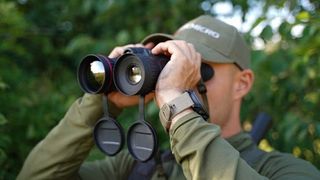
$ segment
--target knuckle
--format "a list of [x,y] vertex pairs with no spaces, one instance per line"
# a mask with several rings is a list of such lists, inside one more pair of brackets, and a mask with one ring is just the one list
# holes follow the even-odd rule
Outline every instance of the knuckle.
[[116,46],[113,51],[116,51],[117,52],[122,50],[123,48],[119,46]]
[[201,60],[201,54],[198,52],[196,52],[196,54],[197,58]]
[[187,43],[189,47],[190,46],[192,48],[194,48],[194,45],[191,43]]

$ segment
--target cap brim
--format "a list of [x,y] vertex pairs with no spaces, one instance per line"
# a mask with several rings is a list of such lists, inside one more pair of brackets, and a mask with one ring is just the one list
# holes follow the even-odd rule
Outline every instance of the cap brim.
[[155,33],[150,35],[149,35],[143,39],[141,43],[145,45],[151,42],[155,44],[155,45],[161,42],[165,42],[165,41],[177,39],[173,36],[168,34],[160,33]]
[[220,53],[216,51],[213,51],[212,48],[206,46],[195,41],[191,38],[185,38],[177,36],[169,35],[171,34],[159,33],[155,33],[150,35],[149,35],[142,40],[141,43],[145,45],[151,42],[155,44],[156,45],[161,42],[164,42],[170,40],[184,40],[194,45],[196,51],[200,53],[202,57],[203,61],[207,62],[222,63],[230,63],[234,62]]

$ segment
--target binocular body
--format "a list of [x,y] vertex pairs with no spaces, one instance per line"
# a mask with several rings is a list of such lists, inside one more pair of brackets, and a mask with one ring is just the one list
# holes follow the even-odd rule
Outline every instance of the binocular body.
[[[124,94],[129,96],[134,95],[144,95],[154,90],[159,74],[169,60],[169,57],[162,55],[153,55],[148,48],[127,48],[124,53],[124,54],[116,58],[109,58],[105,56],[91,54],[86,56],[79,65],[77,74],[79,83],[83,91],[94,94],[103,93],[107,94],[108,93],[117,90]],[[201,68],[201,74],[204,81],[208,80],[214,75],[214,71],[208,64],[202,63]]]

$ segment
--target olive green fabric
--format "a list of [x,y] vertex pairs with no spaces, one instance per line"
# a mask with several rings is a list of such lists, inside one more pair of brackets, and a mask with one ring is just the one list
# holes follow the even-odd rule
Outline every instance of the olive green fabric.
[[[220,137],[220,130],[218,126],[208,123],[201,118],[197,113],[193,112],[181,118],[172,128],[170,132],[170,141],[172,150],[178,163],[173,160],[164,163],[164,170],[170,179],[265,179],[320,179],[319,171],[309,163],[303,160],[297,159],[290,155],[276,152],[266,153],[252,168],[240,157],[240,153],[254,145],[249,135],[245,133],[241,133],[228,139],[227,141]],[[70,108],[63,119],[60,122],[31,152],[27,158],[21,171],[17,178],[18,180],[33,179],[31,180],[56,179],[92,179],[96,180],[105,179],[127,179],[134,165],[134,160],[125,149],[116,156],[112,157],[107,157],[102,160],[83,163],[87,156],[93,145],[92,129],[97,120],[102,116],[101,95],[90,95],[86,94],[83,98],[76,101]],[[112,104],[110,109],[115,117],[121,111]],[[160,179],[156,171],[152,178],[153,180]]]
[[266,153],[252,168],[240,157],[240,153],[255,145],[248,134],[242,133],[228,139],[229,143],[227,141],[220,137],[220,128],[216,125],[205,122],[197,113],[193,112],[183,117],[175,124],[170,132],[171,147],[176,159],[178,163],[182,165],[185,176],[189,179],[267,179],[320,179],[320,173],[313,165],[306,161],[296,158],[291,155],[277,152]]

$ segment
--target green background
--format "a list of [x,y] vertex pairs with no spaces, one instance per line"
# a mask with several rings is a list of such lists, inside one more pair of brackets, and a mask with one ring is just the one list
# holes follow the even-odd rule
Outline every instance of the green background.
[[[211,14],[215,16],[222,16],[210,8],[218,2],[213,0],[189,0],[68,0],[43,1],[39,0],[20,0],[16,1],[0,0],[0,179],[14,179],[19,171],[29,151],[57,124],[73,101],[83,94],[78,86],[76,76],[76,70],[81,58],[90,53],[98,53],[107,54],[116,46],[139,42],[148,34],[156,32],[174,33],[177,28],[189,20],[201,14]],[[268,150],[274,149],[286,152],[292,153],[296,156],[308,160],[320,169],[320,72],[320,33],[319,2],[315,0],[291,1],[278,0],[278,1],[237,0],[233,1],[222,1],[232,3],[233,11],[225,16],[229,16],[239,11],[243,21],[247,20],[249,12],[260,2],[262,14],[250,25],[244,35],[248,43],[252,44],[252,67],[256,75],[256,80],[252,91],[245,99],[241,114],[245,130],[250,130],[251,123],[259,112],[266,112],[273,117],[273,125],[266,137],[260,144],[261,148]],[[163,147],[167,146],[166,137],[157,121],[157,107],[152,103],[147,109],[148,117],[159,129],[159,137]],[[268,16],[269,9],[278,10],[286,9],[293,19],[280,21],[277,27],[272,26],[272,17]],[[134,121],[133,117],[137,117],[137,108],[129,108],[120,117],[121,123],[126,127]],[[104,156],[95,148],[90,155],[89,160]],[[291,32],[297,25],[305,27],[299,35],[295,35]],[[257,48],[255,42],[260,42],[264,47]]]

